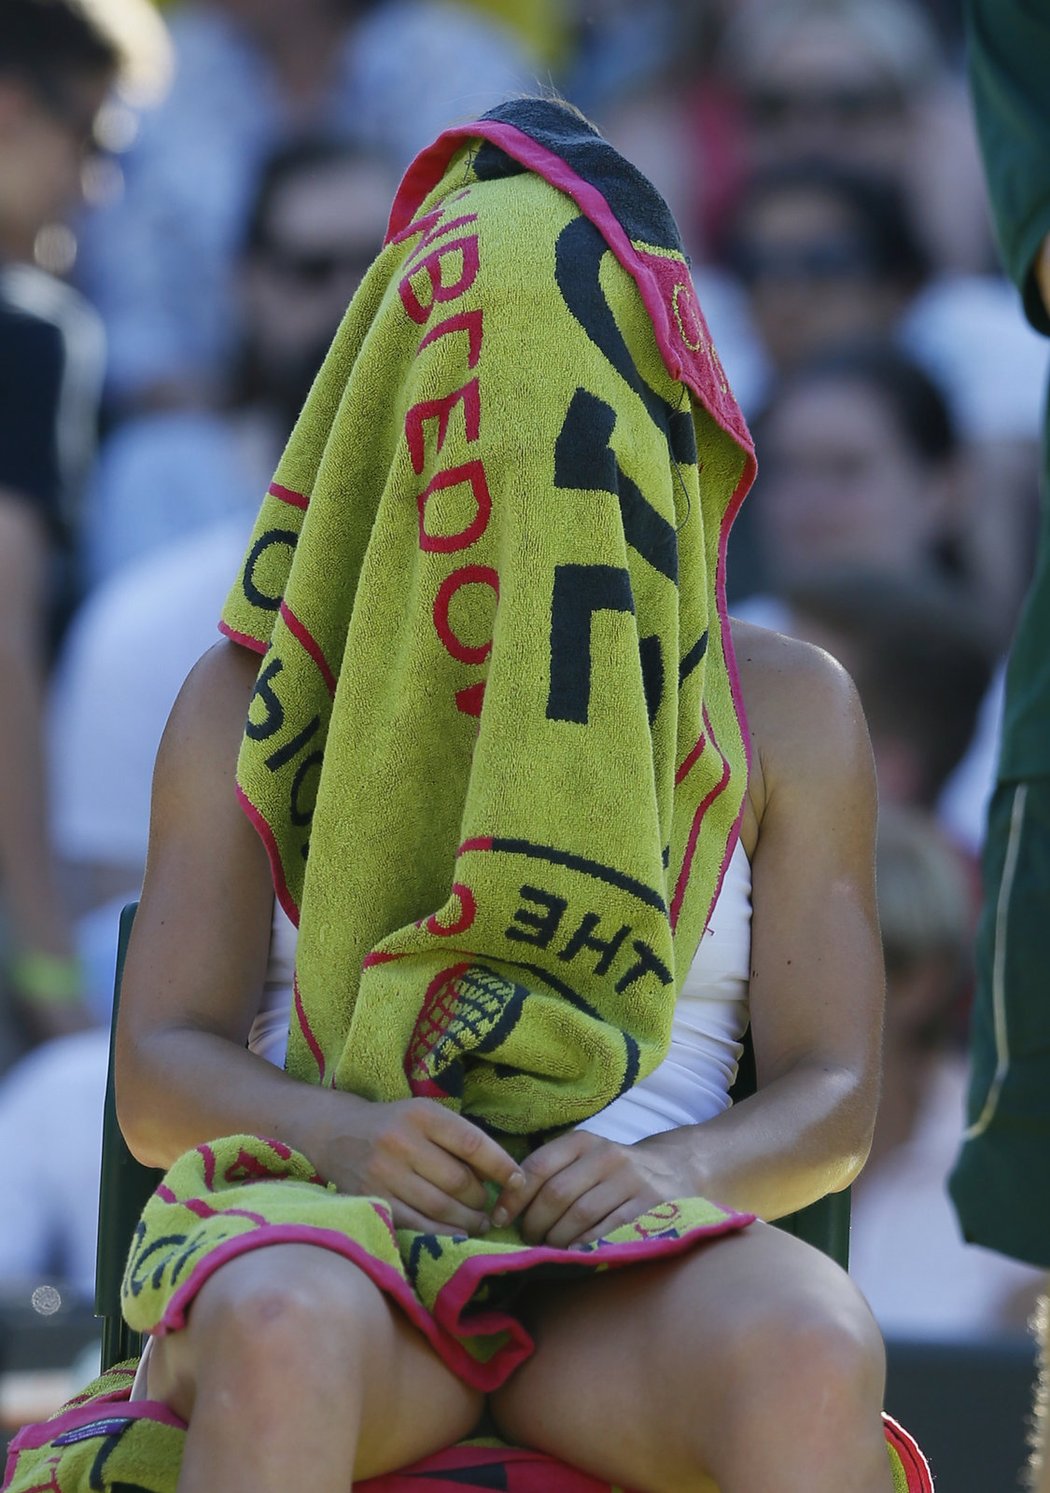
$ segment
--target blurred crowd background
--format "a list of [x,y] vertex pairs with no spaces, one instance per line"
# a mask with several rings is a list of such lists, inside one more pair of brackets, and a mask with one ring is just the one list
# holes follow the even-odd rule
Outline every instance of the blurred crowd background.
[[[33,369],[0,343],[0,578],[4,668],[30,672],[27,700],[49,766],[38,784],[28,758],[0,793],[0,883],[4,980],[0,1017],[0,1152],[5,1158],[5,1205],[0,1215],[0,1294],[36,1289],[43,1280],[84,1299],[92,1291],[100,1118],[119,906],[137,895],[146,852],[151,767],[164,720],[186,671],[216,636],[215,621],[279,451],[343,309],[380,242],[399,173],[443,126],[475,115],[511,93],[557,90],[583,110],[667,197],[680,226],[715,345],[757,440],[760,473],[729,545],[730,610],[824,646],[853,673],[870,723],[880,788],[879,893],[889,980],[885,1092],[872,1160],[853,1190],[853,1272],[887,1332],[943,1340],[1022,1333],[1039,1285],[1035,1272],[962,1242],[943,1187],[962,1132],[977,856],[994,767],[1004,656],[1029,576],[1037,517],[1038,450],[1048,354],[997,268],[965,84],[956,0],[330,0],[84,0],[122,55],[81,59],[76,87],[39,101],[55,137],[20,183],[0,164],[0,299],[53,325],[62,376],[50,434],[30,429]],[[0,162],[16,88],[0,2]],[[47,862],[34,868],[22,811],[36,794],[46,816]],[[32,463],[51,441],[46,481]]]

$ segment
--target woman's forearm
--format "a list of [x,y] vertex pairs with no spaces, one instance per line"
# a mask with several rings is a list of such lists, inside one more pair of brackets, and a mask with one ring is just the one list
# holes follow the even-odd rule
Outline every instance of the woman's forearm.
[[117,1049],[117,1104],[121,1128],[135,1156],[146,1165],[165,1168],[189,1148],[222,1135],[246,1133],[275,1138],[303,1152],[321,1170],[324,1151],[333,1126],[351,1122],[353,1111],[368,1104],[355,1096],[333,1093],[296,1080],[255,1054],[214,1033],[189,1027],[164,1029],[138,1042],[127,1052]]
[[196,1027],[168,1027],[128,1047],[118,1064],[117,1085],[122,1128],[135,1155],[148,1165],[167,1169],[184,1151],[222,1136],[244,1133],[282,1141],[304,1155],[324,1181],[345,1195],[386,1199],[395,1225],[429,1233],[482,1233],[489,1227],[486,1187],[517,1194],[525,1180],[516,1161],[493,1139],[468,1120],[426,1097],[381,1102],[295,1080],[226,1037]]
[[763,1086],[752,1096],[706,1122],[661,1133],[638,1144],[660,1150],[692,1192],[770,1220],[781,1217],[849,1184],[861,1169],[869,1151],[875,1104],[869,1087],[847,1070],[805,1063]]

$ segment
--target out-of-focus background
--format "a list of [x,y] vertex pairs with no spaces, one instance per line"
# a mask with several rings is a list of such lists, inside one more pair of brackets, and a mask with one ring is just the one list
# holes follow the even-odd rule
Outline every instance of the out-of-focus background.
[[946,1493],[1004,1493],[1018,1485],[1033,1367],[1027,1325],[1038,1292],[1037,1272],[962,1242],[944,1187],[962,1132],[978,851],[995,759],[1004,657],[1029,575],[1037,516],[1038,449],[1049,345],[1029,329],[996,261],[966,89],[958,0],[336,0],[83,0],[120,60],[54,33],[53,68],[33,62],[35,41],[0,2],[0,651],[6,680],[0,732],[0,1436],[49,1410],[90,1372],[96,1334],[91,1312],[102,1097],[119,907],[137,895],[146,852],[151,765],[167,712],[191,663],[216,638],[215,621],[279,451],[341,314],[381,240],[398,175],[439,130],[516,93],[559,90],[653,180],[675,211],[719,357],[756,436],[761,472],[730,540],[730,610],[825,646],[852,672],[870,720],[883,812],[877,858],[889,989],[884,1097],[872,1159],[853,1190],[852,1270],[890,1342],[889,1406],[923,1442]]

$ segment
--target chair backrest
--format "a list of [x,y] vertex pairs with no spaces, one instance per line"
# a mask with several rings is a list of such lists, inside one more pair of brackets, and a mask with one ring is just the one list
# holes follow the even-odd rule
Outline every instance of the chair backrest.
[[[139,1163],[132,1155],[120,1130],[115,1104],[113,1052],[124,963],[137,903],[129,903],[122,911],[119,928],[108,1076],[104,1109],[95,1305],[96,1315],[102,1318],[102,1370],[141,1352],[141,1337],[127,1326],[121,1313],[120,1290],[126,1258],[142,1209],[163,1174]],[[847,1269],[850,1219],[849,1190],[831,1194],[777,1222],[778,1227],[823,1251]],[[755,1091],[754,1060],[748,1033],[737,1081],[732,1092],[735,1101]]]
[[137,903],[130,903],[123,909],[120,919],[107,1083],[104,1108],[96,1272],[95,1312],[102,1320],[102,1370],[141,1352],[141,1337],[127,1326],[121,1311],[120,1289],[130,1244],[143,1207],[163,1174],[139,1163],[132,1154],[120,1130],[116,1112],[114,1080],[114,1046],[121,985],[126,952]]

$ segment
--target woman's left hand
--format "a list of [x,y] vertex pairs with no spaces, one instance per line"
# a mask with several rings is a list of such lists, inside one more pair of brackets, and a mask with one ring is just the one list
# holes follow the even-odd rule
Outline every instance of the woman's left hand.
[[652,1149],[615,1143],[580,1129],[561,1136],[534,1151],[522,1164],[527,1184],[513,1192],[504,1190],[493,1209],[493,1223],[500,1227],[516,1219],[526,1243],[565,1247],[591,1242],[657,1205],[689,1192],[688,1184],[677,1178],[668,1162]]

